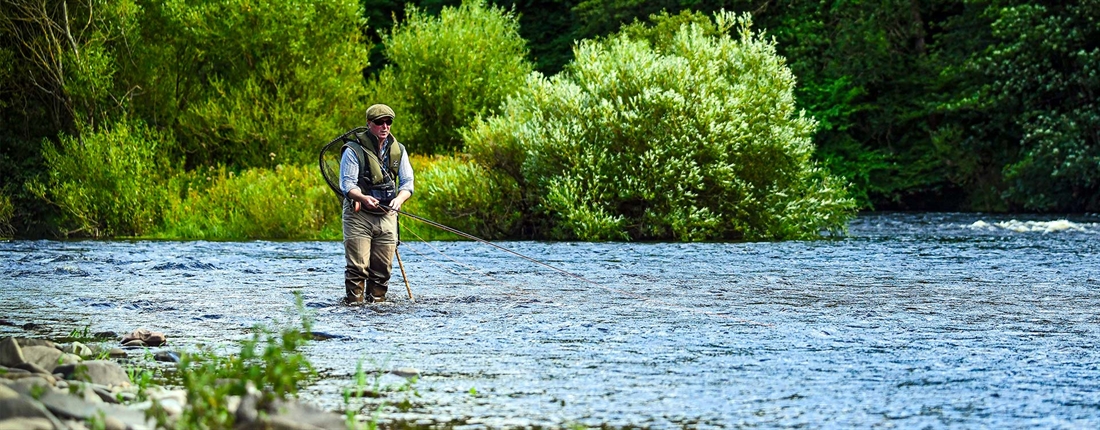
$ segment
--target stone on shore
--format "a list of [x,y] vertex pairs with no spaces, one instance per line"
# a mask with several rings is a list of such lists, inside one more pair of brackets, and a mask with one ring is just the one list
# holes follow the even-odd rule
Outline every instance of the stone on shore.
[[127,386],[131,384],[129,377],[123,368],[117,363],[113,361],[103,360],[91,360],[80,363],[58,366],[54,371],[63,375],[67,379],[75,379],[96,384],[108,386]]
[[167,341],[165,334],[160,332],[155,332],[142,328],[140,328],[128,334],[121,339],[121,344],[125,346],[149,346],[153,347],[166,345]]
[[[65,428],[40,402],[22,395],[18,392],[4,384],[0,383],[0,417],[6,417],[0,424],[4,426],[31,425],[38,426],[43,419],[50,426],[42,427],[29,427],[34,428],[60,429]],[[14,428],[24,428],[22,427],[10,427]]]
[[79,363],[81,360],[79,356],[65,353],[54,347],[33,345],[35,346],[30,346],[22,347],[22,352],[25,358],[25,362],[35,364],[52,373],[60,364],[65,365]]
[[26,362],[26,361],[21,348],[15,339],[16,338],[8,337],[1,341],[0,342],[0,365],[10,367]]
[[20,417],[18,418],[11,418],[0,420],[0,430],[53,430],[56,428],[50,420],[45,418],[26,418]]
[[25,348],[31,346],[40,346],[57,349],[57,345],[53,342],[48,340],[43,339],[27,338],[16,338],[17,342],[19,343],[20,347]]
[[33,363],[25,362],[11,367],[13,368],[23,370],[25,370],[31,373],[43,375],[48,375],[52,377],[52,373],[38,365]]
[[102,417],[109,417],[118,422],[110,427],[128,429],[154,428],[155,422],[146,419],[144,412],[116,405],[89,401],[84,398],[71,395],[62,390],[53,389],[48,391],[39,399],[46,408],[58,418],[86,421],[90,419],[98,419]]
[[91,348],[84,344],[80,342],[73,342],[62,347],[62,351],[79,356],[85,358],[93,357],[94,353]]
[[411,367],[402,367],[391,370],[390,373],[405,378],[417,377],[420,373],[419,370]]
[[347,424],[344,417],[332,412],[327,412],[313,406],[295,401],[286,401],[276,400],[264,410],[263,414],[259,413],[255,395],[250,395],[243,399],[236,413],[237,424],[235,428],[243,430],[277,429],[296,430],[331,429],[347,429]]

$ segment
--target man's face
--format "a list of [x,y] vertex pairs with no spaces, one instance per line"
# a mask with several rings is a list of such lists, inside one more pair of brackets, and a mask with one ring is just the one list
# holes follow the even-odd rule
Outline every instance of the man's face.
[[370,132],[378,138],[379,142],[383,142],[389,136],[392,123],[392,117],[382,117],[373,120],[368,123]]

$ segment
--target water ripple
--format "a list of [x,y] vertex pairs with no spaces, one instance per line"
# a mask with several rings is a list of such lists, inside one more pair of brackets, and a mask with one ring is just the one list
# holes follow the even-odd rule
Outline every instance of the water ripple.
[[[507,242],[502,245],[597,281],[594,286],[471,242],[407,243],[401,249],[414,299],[410,300],[397,270],[386,303],[357,307],[342,306],[344,252],[339,242],[91,242],[9,241],[0,244],[0,335],[62,336],[75,328],[124,333],[140,327],[164,331],[177,346],[248,339],[254,326],[283,327],[298,320],[293,298],[298,292],[314,321],[315,340],[305,349],[323,376],[301,396],[333,411],[345,408],[342,395],[359,363],[395,384],[403,381],[386,370],[408,366],[421,370],[411,410],[386,412],[382,419],[442,427],[501,428],[582,426],[616,428],[831,427],[1100,428],[1100,315],[1100,246],[1097,217],[1002,217],[985,214],[874,214],[854,220],[847,238],[814,242],[684,244]],[[361,399],[366,410],[405,399],[393,393],[378,399]]]

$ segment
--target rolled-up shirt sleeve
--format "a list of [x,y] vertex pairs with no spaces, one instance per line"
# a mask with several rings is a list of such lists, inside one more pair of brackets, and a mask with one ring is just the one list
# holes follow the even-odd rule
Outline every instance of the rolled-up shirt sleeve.
[[414,190],[414,175],[408,155],[406,151],[402,151],[401,159],[399,165],[398,171],[399,183],[398,191],[405,190],[412,194]]
[[[359,189],[358,183],[359,161],[353,151],[346,149],[343,152],[340,163],[340,186],[341,190],[346,197],[351,190]],[[410,173],[411,175],[411,166]]]

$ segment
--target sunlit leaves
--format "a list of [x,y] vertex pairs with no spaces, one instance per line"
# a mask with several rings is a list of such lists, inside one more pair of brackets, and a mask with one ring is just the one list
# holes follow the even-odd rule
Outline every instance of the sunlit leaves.
[[533,211],[548,216],[554,237],[590,240],[631,239],[783,239],[816,237],[821,230],[841,230],[853,208],[842,187],[811,163],[813,120],[796,112],[792,90],[795,81],[770,42],[750,32],[748,17],[720,13],[711,27],[684,24],[665,38],[637,29],[604,40],[580,42],[575,51],[575,61],[560,75],[548,79],[534,73],[527,81],[528,88],[509,99],[501,114],[474,125],[466,135],[470,149],[481,163],[516,175],[516,181],[531,188],[539,200]]

